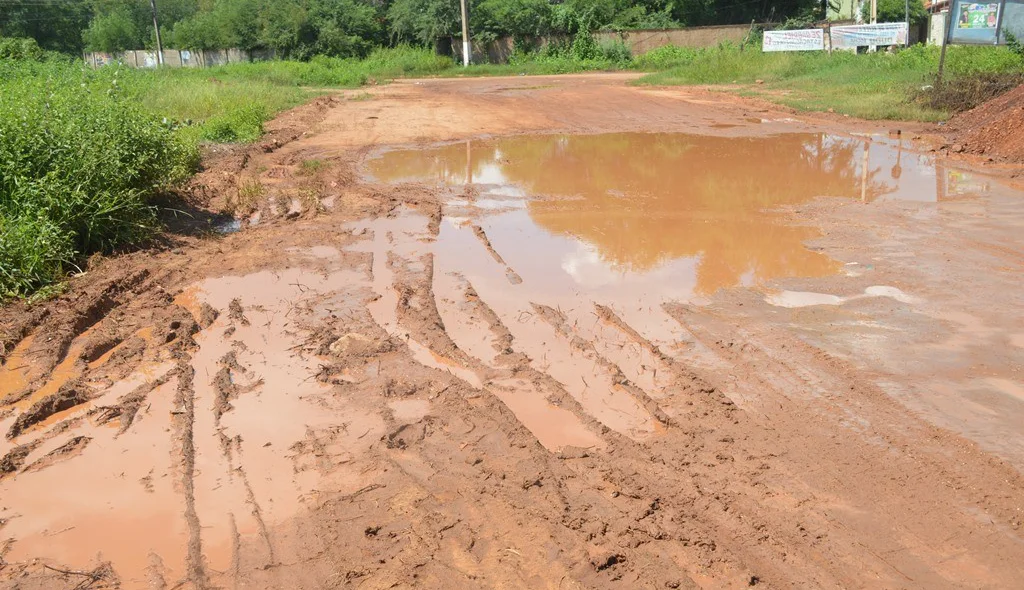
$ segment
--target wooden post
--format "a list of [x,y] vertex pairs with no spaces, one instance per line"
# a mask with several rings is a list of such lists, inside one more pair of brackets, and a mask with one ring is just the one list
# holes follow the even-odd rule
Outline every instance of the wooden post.
[[950,8],[946,15],[947,20],[943,37],[943,43],[941,49],[939,66],[935,85],[937,88],[941,86],[943,82],[944,64],[946,59],[947,47],[950,41],[951,36],[952,24],[954,19],[953,10],[954,2],[950,0]]

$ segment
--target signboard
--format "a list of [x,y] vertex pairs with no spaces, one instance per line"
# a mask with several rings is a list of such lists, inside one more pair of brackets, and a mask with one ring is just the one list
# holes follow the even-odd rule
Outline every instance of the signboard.
[[959,11],[957,17],[957,28],[962,29],[996,29],[998,21],[999,4],[995,3],[989,3],[987,4],[962,4],[958,7]]
[[763,41],[763,52],[824,50],[824,31],[820,29],[805,29],[803,30],[771,31],[765,31]]
[[832,47],[836,49],[850,49],[862,46],[872,46],[905,45],[907,41],[908,27],[906,22],[899,23],[884,23],[849,26],[836,26],[831,28],[831,37]]
[[1000,35],[1003,2],[990,2],[980,3],[961,0],[953,0],[952,5],[948,41],[953,44],[996,44],[1001,40]]

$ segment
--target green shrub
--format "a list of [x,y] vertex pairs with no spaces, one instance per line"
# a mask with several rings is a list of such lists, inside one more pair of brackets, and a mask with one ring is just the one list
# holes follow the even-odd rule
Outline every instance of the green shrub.
[[632,54],[630,50],[623,41],[618,40],[606,41],[599,44],[599,57],[612,63],[625,65],[632,61]]
[[19,60],[41,60],[45,53],[34,39],[25,38],[0,37],[0,59]]
[[1024,58],[1024,45],[1013,33],[1006,29],[1003,32],[1008,49],[1012,52]]
[[60,277],[77,259],[96,251],[109,252],[147,237],[156,224],[155,210],[148,202],[154,194],[186,178],[196,166],[198,156],[195,146],[179,138],[170,127],[122,93],[116,69],[92,71],[70,63],[0,62],[0,182],[0,297],[23,295]]
[[697,51],[691,48],[668,45],[650,51],[635,58],[634,63],[638,68],[646,70],[661,70],[691,63],[698,55]]
[[256,141],[263,133],[263,123],[270,118],[270,114],[264,106],[258,103],[251,103],[221,114],[212,116],[203,123],[200,137],[205,140],[218,143],[232,143]]

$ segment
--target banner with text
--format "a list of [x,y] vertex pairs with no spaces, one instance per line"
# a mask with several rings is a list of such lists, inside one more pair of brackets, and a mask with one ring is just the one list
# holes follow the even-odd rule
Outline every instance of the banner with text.
[[820,29],[807,29],[803,30],[765,31],[763,41],[763,52],[789,51],[807,51],[824,49],[824,31]]
[[884,23],[846,26],[835,26],[831,28],[831,40],[833,49],[851,49],[863,46],[873,46],[906,45],[908,33],[908,25],[904,22],[899,23]]

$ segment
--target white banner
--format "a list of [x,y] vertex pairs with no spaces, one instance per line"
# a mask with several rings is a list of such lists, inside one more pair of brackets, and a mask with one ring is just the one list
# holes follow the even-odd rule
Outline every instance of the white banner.
[[822,29],[806,29],[804,30],[764,31],[763,48],[764,52],[824,50],[824,33]]
[[884,23],[848,26],[836,26],[831,28],[831,41],[833,49],[848,49],[864,46],[906,45],[908,30],[907,22],[900,23]]

